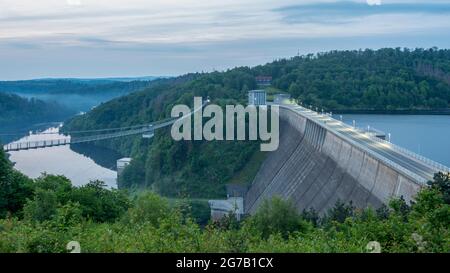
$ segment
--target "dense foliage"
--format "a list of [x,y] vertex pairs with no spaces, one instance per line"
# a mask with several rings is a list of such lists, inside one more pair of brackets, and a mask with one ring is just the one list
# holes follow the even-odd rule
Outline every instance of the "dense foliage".
[[23,175],[17,171],[13,169],[11,162],[7,159],[1,147],[0,150],[0,217],[5,217],[8,213],[15,214],[20,214],[27,199],[32,197],[33,193],[33,184],[32,180]]
[[11,81],[0,81],[0,92],[31,94],[78,94],[89,95],[105,93],[115,93],[126,94],[149,86],[149,81],[133,81],[127,82],[104,80],[86,80],[64,79],[45,79],[41,80],[33,80]]
[[[247,90],[258,88],[254,76],[262,75],[273,76],[273,82],[269,92],[286,92],[306,104],[322,107],[327,110],[364,109],[392,110],[397,109],[427,109],[448,108],[450,100],[450,50],[425,49],[379,49],[381,50],[339,51],[301,56],[280,60],[254,68],[242,67],[220,72],[187,75],[159,83],[143,91],[110,101],[88,113],[74,119],[66,125],[66,130],[109,128],[141,124],[169,117],[172,106],[179,103],[191,105],[193,96],[210,97],[214,103],[225,104],[246,103]],[[135,158],[118,182],[121,188],[151,188],[164,195],[171,196],[212,197],[219,195],[224,195],[226,182],[250,183],[264,157],[256,156],[258,145],[253,142],[174,142],[166,131],[161,131],[151,141],[135,137],[124,138],[108,142],[98,143],[114,149],[125,155]],[[237,177],[244,172],[245,176]]]
[[349,204],[338,203],[329,213],[320,216],[312,210],[298,213],[291,203],[277,198],[265,202],[257,213],[239,222],[231,215],[218,222],[210,222],[205,226],[197,223],[193,208],[182,201],[174,203],[151,192],[143,192],[132,198],[122,191],[106,189],[101,182],[92,182],[79,188],[71,186],[70,181],[60,176],[44,175],[34,181],[15,172],[0,150],[0,207],[2,214],[0,218],[0,252],[67,252],[66,245],[71,241],[79,241],[82,252],[368,252],[367,244],[372,241],[380,242],[382,252],[450,252],[450,228],[449,174],[438,174],[430,185],[419,193],[414,203],[408,206],[403,199],[393,199],[389,206],[378,209],[357,210]]
[[[119,181],[119,188],[152,188],[163,195],[175,197],[200,197],[209,198],[225,195],[225,183],[233,178],[235,174],[243,170],[258,149],[258,143],[241,141],[225,142],[182,141],[178,142],[172,140],[167,130],[158,131],[153,140],[141,139],[141,136],[123,138],[105,144],[123,154],[131,154],[134,159]],[[219,72],[210,74],[211,78],[207,78],[202,74],[191,74],[159,84],[148,90],[134,93],[111,101],[82,116],[77,117],[68,123],[64,129],[68,131],[101,128],[111,128],[145,123],[169,117],[171,108],[175,104],[183,104],[192,105],[194,96],[201,96],[206,97],[210,95],[222,99],[214,101],[221,104],[232,103],[244,103],[246,96],[245,92],[237,91],[248,86],[255,88],[254,78],[250,76],[243,82],[234,80],[238,72],[231,73],[224,79]],[[254,176],[256,170],[248,176]],[[249,69],[242,68],[243,73]],[[102,141],[99,145],[105,145]]]
[[308,105],[318,106],[330,110],[354,109],[379,110],[414,109],[431,109],[448,108],[450,101],[450,50],[425,49],[408,50],[409,49],[388,49],[356,51],[337,51],[296,57],[289,60],[280,60],[267,65],[254,68],[260,73],[271,74],[274,78],[273,86],[288,92]]
[[9,127],[15,127],[19,128],[37,123],[53,121],[60,121],[64,120],[74,113],[56,103],[46,102],[40,100],[23,98],[16,95],[0,93],[0,130]]
[[166,80],[153,77],[145,77],[140,80],[126,79],[48,79],[34,80],[12,81],[0,81],[0,93],[11,93],[30,98],[34,98],[48,102],[56,102],[71,110],[75,113],[84,112],[88,111],[102,103],[117,97],[150,87],[157,83],[163,82]]

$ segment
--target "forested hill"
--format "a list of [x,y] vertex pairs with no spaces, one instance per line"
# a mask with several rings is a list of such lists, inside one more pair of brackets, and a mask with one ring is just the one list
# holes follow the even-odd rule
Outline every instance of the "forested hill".
[[13,94],[8,94],[0,93],[0,132],[11,128],[16,129],[22,129],[33,124],[54,121],[63,121],[75,113],[57,104],[34,99],[26,99]]
[[126,81],[125,79],[121,80],[96,79],[89,80],[75,79],[44,79],[40,80],[7,81],[0,81],[0,92],[30,94],[70,94],[93,95],[98,95],[110,93],[123,95],[138,90],[149,87],[151,80],[146,80]]
[[166,78],[148,77],[141,77],[139,78],[107,78],[79,79],[75,78],[55,79],[45,79],[14,81],[0,81],[0,93],[12,93],[23,97],[39,99],[48,102],[55,102],[76,112],[84,112],[88,111],[93,107],[117,97],[123,96],[136,91],[151,87],[155,84],[161,83],[167,80]]
[[424,49],[409,50],[393,49],[383,49],[375,51],[371,50],[357,51],[335,51],[313,55],[308,55],[274,62],[254,69],[260,74],[268,74],[274,77],[274,86],[293,95],[309,104],[325,107],[330,110],[343,109],[432,109],[449,107],[450,97],[450,50]]
[[[146,90],[113,100],[98,107],[87,114],[74,119],[66,125],[66,129],[71,130],[117,127],[142,123],[160,119],[169,115],[172,106],[176,103],[192,104],[192,96],[210,96],[215,103],[246,103],[247,91],[256,88],[255,76],[264,75],[273,77],[271,92],[286,92],[306,103],[329,110],[350,109],[433,109],[448,108],[450,101],[450,50],[424,49],[409,50],[405,49],[381,49],[358,51],[338,51],[294,57],[251,68],[243,67],[232,69],[228,71],[186,75],[156,84]],[[186,195],[194,197],[210,197],[225,194],[224,183],[246,183],[250,182],[264,156],[257,151],[259,146],[252,142],[174,142],[168,133],[158,132],[154,140],[144,140],[139,137],[121,139],[106,143],[99,143],[113,148],[135,159],[118,182],[120,187],[150,187],[167,196]]]

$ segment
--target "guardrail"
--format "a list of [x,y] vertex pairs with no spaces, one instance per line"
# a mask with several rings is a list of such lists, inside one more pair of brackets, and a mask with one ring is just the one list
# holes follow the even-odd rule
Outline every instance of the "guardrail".
[[446,173],[450,172],[450,168],[442,164],[423,156],[416,153],[407,149],[385,140],[378,138],[379,137],[369,136],[376,141],[386,144],[390,145],[393,149],[405,154],[411,158],[412,158],[428,165],[434,168],[438,171],[444,172]]
[[179,118],[174,118],[172,117],[161,120],[145,125],[140,125],[118,128],[101,129],[88,131],[77,131],[71,133],[103,132],[122,129],[122,131],[112,133],[100,134],[92,136],[85,136],[75,137],[73,136],[60,139],[49,140],[14,142],[3,146],[3,148],[6,152],[49,147],[81,143],[90,142],[121,137],[147,133],[170,125],[181,119],[187,118],[201,109],[209,103],[209,98],[198,108],[190,112],[190,113]]
[[[392,160],[388,159],[381,155],[356,142],[344,134],[332,128],[322,121],[318,120],[314,117],[306,115],[302,112],[296,111],[290,107],[279,105],[282,107],[304,116],[304,117],[309,119],[319,125],[332,132],[336,135],[348,142],[352,145],[356,147],[369,154],[375,158],[379,160],[388,166],[397,170],[414,181],[421,185],[426,185],[428,179],[418,175],[415,173],[392,161]],[[333,118],[328,116],[322,115],[322,117],[326,117],[334,121],[342,123],[346,126],[353,130],[355,128]],[[316,114],[320,116],[319,113],[298,105],[295,107],[299,107]]]
[[[339,120],[334,119],[331,115],[325,115],[330,119],[337,122],[341,123],[342,126],[348,128],[358,131],[359,133],[367,135],[371,139],[378,142],[388,145],[393,148],[393,149],[406,155],[413,159],[417,160],[428,165],[429,166],[434,168],[438,171],[445,172],[450,172],[450,168],[442,164],[432,160],[424,156],[418,154],[414,152],[390,142],[380,138],[372,134],[361,128],[354,127]],[[378,132],[383,132],[372,127],[371,126],[371,130]]]
[[71,141],[71,144],[81,143],[97,141],[107,139],[117,138],[120,137],[134,135],[148,132],[153,130],[152,127],[148,126],[150,127],[146,127],[139,129],[129,130],[121,132],[105,134],[92,136],[83,137],[79,137],[77,138],[73,137]]
[[70,144],[70,138],[62,138],[64,139],[45,140],[37,141],[19,142],[15,142],[4,145],[3,148],[6,152],[10,151],[14,151],[32,149],[42,148],[56,146],[66,145]]

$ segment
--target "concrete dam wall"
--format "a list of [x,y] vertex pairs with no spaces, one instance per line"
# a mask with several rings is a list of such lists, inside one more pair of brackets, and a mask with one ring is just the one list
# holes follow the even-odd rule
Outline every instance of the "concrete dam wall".
[[346,202],[352,201],[354,206],[361,208],[369,206],[376,208],[387,202],[393,197],[403,196],[407,201],[411,200],[420,188],[421,184],[401,172],[389,166],[372,154],[336,133],[329,130],[319,123],[309,119],[287,108],[280,107],[280,147],[275,151],[270,153],[260,168],[245,197],[244,208],[246,213],[254,213],[264,200],[275,195],[280,196],[285,199],[291,199],[300,212],[304,209],[313,208],[320,213],[324,213],[339,200]]

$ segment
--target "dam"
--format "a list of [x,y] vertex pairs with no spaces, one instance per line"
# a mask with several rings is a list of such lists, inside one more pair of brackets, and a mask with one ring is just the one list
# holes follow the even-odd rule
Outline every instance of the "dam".
[[291,200],[299,211],[312,208],[322,214],[334,206],[337,201],[350,202],[357,208],[365,208],[369,206],[376,208],[388,203],[391,198],[402,196],[408,202],[413,199],[420,188],[426,186],[426,182],[432,179],[434,174],[438,172],[450,172],[449,168],[386,141],[365,133],[334,119],[328,115],[315,112],[295,104],[280,104],[280,145],[277,151],[270,152],[260,168],[244,198],[244,213],[253,214],[265,199],[277,196]]

